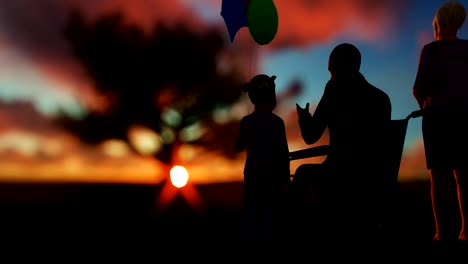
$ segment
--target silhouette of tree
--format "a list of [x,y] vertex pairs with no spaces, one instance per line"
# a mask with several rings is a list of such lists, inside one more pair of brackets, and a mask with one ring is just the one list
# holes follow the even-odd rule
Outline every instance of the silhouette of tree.
[[[74,55],[84,68],[92,81],[94,90],[107,101],[105,110],[92,110],[82,119],[76,120],[63,115],[55,120],[88,143],[96,144],[108,139],[122,139],[130,143],[128,132],[131,127],[137,125],[151,129],[163,138],[162,148],[152,155],[163,162],[170,165],[175,147],[185,141],[191,144],[197,144],[215,151],[220,151],[229,157],[235,155],[233,151],[234,134],[237,130],[238,120],[229,120],[223,123],[216,122],[213,116],[214,112],[229,106],[238,101],[241,95],[241,85],[245,82],[240,69],[234,69],[226,73],[219,70],[219,55],[226,50],[226,44],[220,32],[214,29],[196,33],[181,25],[171,27],[156,23],[153,31],[149,33],[134,25],[127,24],[120,12],[100,17],[92,23],[86,23],[81,13],[75,10],[69,17],[64,32]],[[196,126],[202,133],[197,137],[195,132],[192,138],[182,135],[192,127],[197,132]]]

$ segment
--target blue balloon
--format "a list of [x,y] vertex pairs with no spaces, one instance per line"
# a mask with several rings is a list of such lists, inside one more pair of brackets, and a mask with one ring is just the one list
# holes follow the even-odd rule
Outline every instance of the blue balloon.
[[247,10],[250,0],[222,0],[222,9],[220,13],[224,20],[228,31],[231,42],[234,41],[235,36],[238,31],[243,27],[248,27],[247,14]]

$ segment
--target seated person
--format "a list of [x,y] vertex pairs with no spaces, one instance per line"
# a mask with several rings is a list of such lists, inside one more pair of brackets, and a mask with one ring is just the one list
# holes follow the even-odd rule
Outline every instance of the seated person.
[[309,110],[309,103],[303,108],[296,104],[301,134],[306,144],[314,144],[319,140],[327,129],[329,134],[329,152],[323,164],[303,164],[295,171],[292,188],[297,196],[294,203],[299,203],[303,200],[302,194],[306,193],[312,196],[314,201],[321,199],[334,203],[327,206],[332,210],[338,206],[355,210],[357,204],[373,198],[365,197],[377,189],[373,189],[379,177],[378,169],[383,159],[378,154],[383,144],[382,140],[385,133],[385,127],[391,119],[391,103],[389,97],[386,93],[369,83],[360,72],[361,58],[360,52],[353,44],[343,43],[336,46],[330,54],[328,67],[331,77],[327,83],[323,94],[313,114]]

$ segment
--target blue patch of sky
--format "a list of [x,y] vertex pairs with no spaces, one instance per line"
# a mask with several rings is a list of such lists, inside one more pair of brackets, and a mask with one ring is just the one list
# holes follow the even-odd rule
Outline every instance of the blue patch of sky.
[[0,66],[3,70],[0,76],[0,100],[9,103],[13,103],[17,101],[28,102],[32,103],[35,108],[38,112],[47,116],[53,116],[59,113],[64,113],[74,118],[80,118],[84,116],[86,110],[80,104],[78,100],[72,94],[67,92],[70,89],[65,89],[61,87],[52,87],[46,76],[43,75],[27,62],[20,57],[12,53],[5,52],[0,55]]

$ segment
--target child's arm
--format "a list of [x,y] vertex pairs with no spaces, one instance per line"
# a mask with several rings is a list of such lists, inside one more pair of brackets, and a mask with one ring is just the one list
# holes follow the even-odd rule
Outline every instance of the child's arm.
[[244,150],[246,147],[245,138],[244,133],[245,135],[244,128],[244,120],[242,120],[241,119],[239,132],[235,143],[235,150],[236,152],[240,152]]

